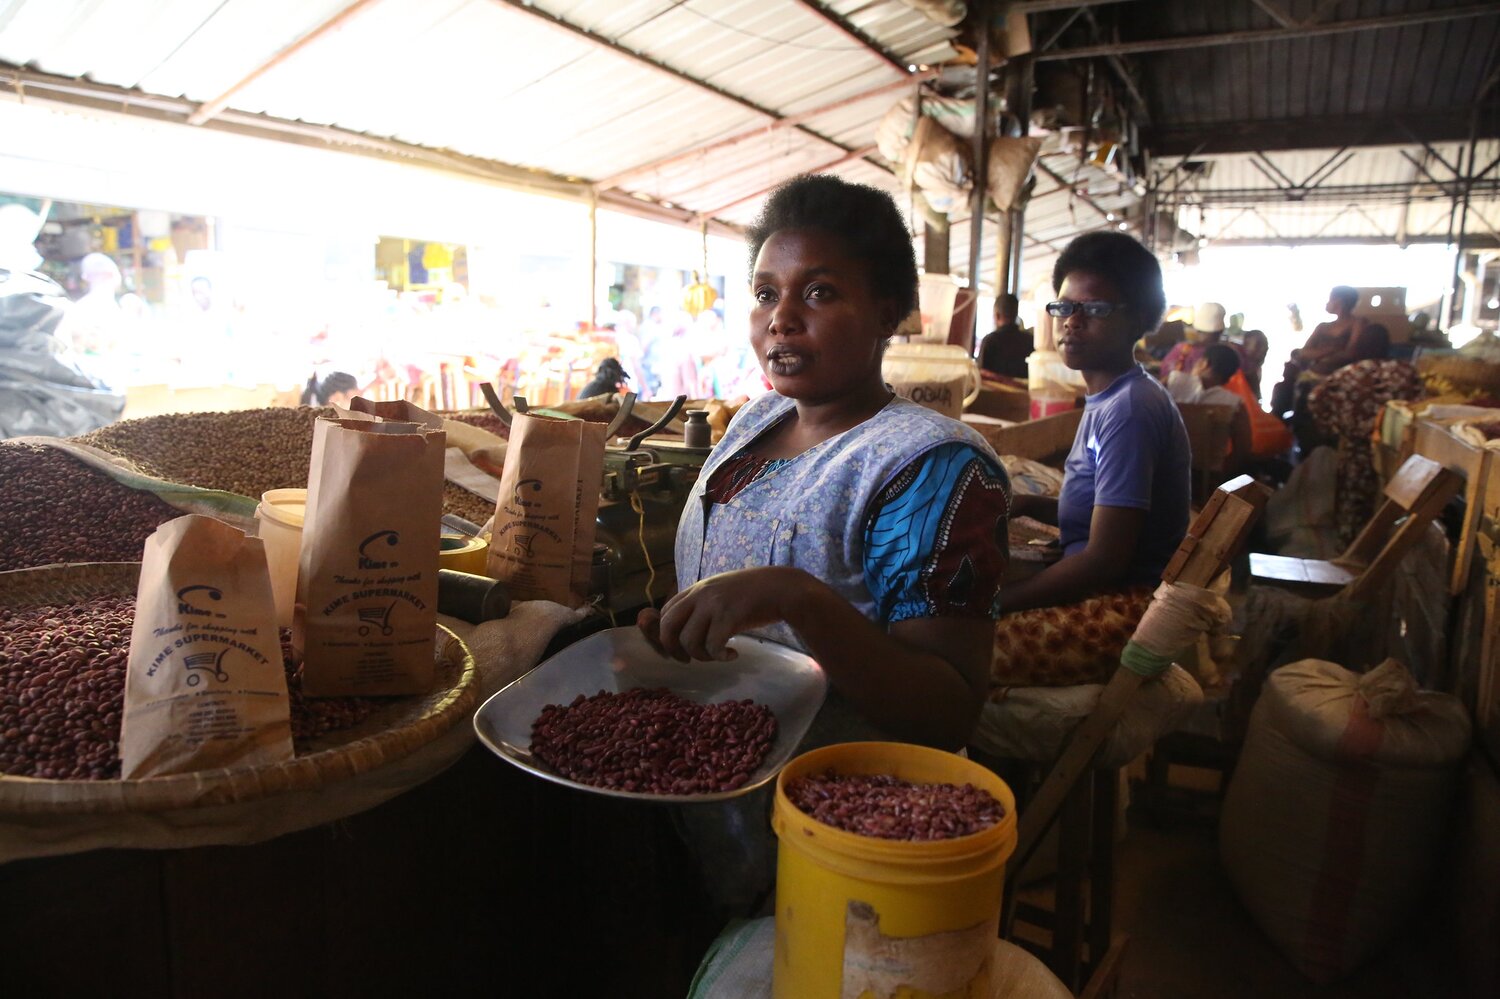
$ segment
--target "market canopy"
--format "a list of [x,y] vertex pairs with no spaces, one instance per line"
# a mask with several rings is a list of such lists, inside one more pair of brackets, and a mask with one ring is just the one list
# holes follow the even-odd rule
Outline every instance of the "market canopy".
[[[0,11],[0,79],[15,100],[54,101],[391,157],[685,223],[734,230],[751,219],[769,188],[802,171],[830,171],[910,197],[895,168],[876,148],[880,119],[924,78],[974,64],[960,0],[313,0],[267,3],[260,0],[13,0]],[[1449,238],[1448,218],[1466,198],[1469,230],[1493,241],[1497,222],[1496,134],[1500,6],[1456,0],[1029,0],[1006,5],[1008,35],[996,61],[1025,59],[1038,83],[1035,119],[1047,133],[1021,238],[1024,260],[1042,268],[1076,232],[1126,223],[1137,232],[1160,229],[1152,202],[1191,237],[1248,240]],[[967,271],[967,211],[951,213],[954,272]],[[994,227],[988,225],[980,276],[994,274]],[[1107,93],[1116,131],[1094,129]]]

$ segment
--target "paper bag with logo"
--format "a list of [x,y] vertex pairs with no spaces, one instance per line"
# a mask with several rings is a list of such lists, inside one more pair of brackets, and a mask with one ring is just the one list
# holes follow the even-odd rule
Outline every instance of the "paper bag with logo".
[[606,426],[599,423],[517,414],[513,420],[502,474],[489,551],[487,574],[507,583],[515,599],[544,599],[576,607],[587,599],[599,496],[602,480]]
[[284,762],[293,758],[289,699],[268,568],[262,542],[212,518],[190,514],[162,524],[145,542],[127,670],[120,747],[123,778],[137,779],[216,768]]
[[401,403],[403,420],[393,421],[357,412],[344,419],[320,419],[315,423],[293,629],[294,654],[302,664],[303,690],[308,696],[405,695],[427,692],[435,679],[432,649],[436,626],[437,580],[445,441],[440,419]]

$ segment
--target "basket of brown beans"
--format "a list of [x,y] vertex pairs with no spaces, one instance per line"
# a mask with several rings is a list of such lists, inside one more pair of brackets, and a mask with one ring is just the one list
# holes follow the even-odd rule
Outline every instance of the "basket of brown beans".
[[439,680],[427,695],[396,698],[308,698],[301,695],[299,670],[294,666],[283,634],[295,758],[281,764],[212,770],[141,780],[120,780],[119,735],[139,562],[73,564],[0,572],[0,814],[150,812],[254,801],[286,791],[322,788],[406,756],[460,724],[472,711],[479,698],[473,658],[458,637],[440,627],[433,643]]
[[592,793],[654,801],[701,802],[733,797],[768,783],[794,752],[822,704],[827,682],[818,664],[797,650],[747,635],[730,641],[738,656],[731,662],[681,664],[653,650],[636,627],[603,630],[572,645],[492,696],[475,715],[474,725],[481,741],[503,759],[542,778]]

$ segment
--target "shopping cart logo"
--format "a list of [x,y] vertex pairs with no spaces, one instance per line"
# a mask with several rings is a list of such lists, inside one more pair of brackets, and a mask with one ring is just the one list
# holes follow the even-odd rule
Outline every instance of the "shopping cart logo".
[[516,554],[527,558],[533,557],[532,547],[532,543],[535,539],[535,535],[514,534],[513,539],[514,550]]
[[358,617],[360,624],[358,632],[361,637],[369,635],[372,631],[379,629],[381,636],[389,636],[393,634],[393,630],[389,624],[389,618],[395,606],[395,601],[387,606],[362,607],[358,611]]
[[205,598],[216,602],[223,599],[223,594],[220,589],[206,585],[190,585],[177,591],[176,595],[178,599],[178,613],[183,615],[212,616],[212,611],[195,605],[194,601]]
[[187,674],[186,683],[191,687],[196,687],[202,682],[202,674],[206,673],[221,683],[228,681],[229,677],[223,666],[223,658],[230,650],[226,649],[219,652],[205,652],[192,654],[182,659]]
[[391,530],[383,530],[370,535],[359,544],[358,568],[363,569],[381,569],[394,568],[400,564],[394,560],[382,560],[371,554],[370,549],[377,548],[382,542],[386,547],[395,548],[399,543],[399,535],[397,531]]

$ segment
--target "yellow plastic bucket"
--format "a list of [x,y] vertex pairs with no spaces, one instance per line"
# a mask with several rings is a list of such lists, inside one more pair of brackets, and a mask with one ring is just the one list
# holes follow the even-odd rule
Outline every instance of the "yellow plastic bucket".
[[[773,996],[777,999],[866,999],[951,999],[988,996],[1001,907],[1005,865],[1016,844],[1015,800],[1007,784],[985,767],[950,753],[909,744],[869,742],[838,744],[801,755],[787,765],[778,778],[772,823],[779,839]],[[788,781],[829,771],[852,775],[887,774],[909,782],[972,784],[989,792],[1004,805],[1006,815],[998,824],[964,837],[934,841],[899,841],[860,836],[819,822],[793,805],[784,792]]]

